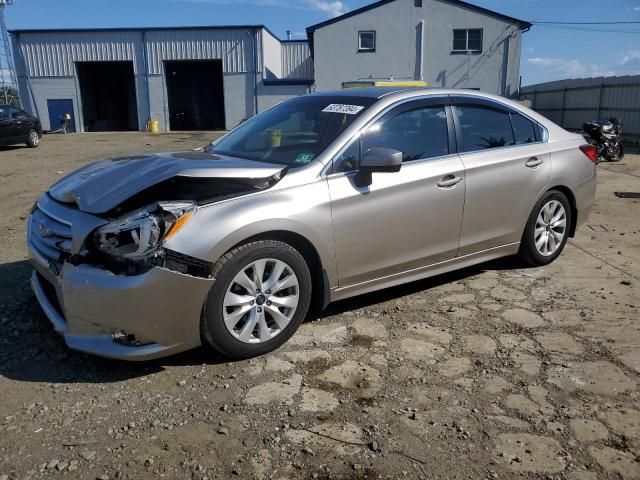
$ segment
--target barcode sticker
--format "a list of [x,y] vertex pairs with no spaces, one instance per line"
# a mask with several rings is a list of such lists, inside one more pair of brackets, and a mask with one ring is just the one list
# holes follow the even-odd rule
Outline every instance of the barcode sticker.
[[340,113],[345,114],[354,115],[358,113],[365,108],[363,106],[353,105],[331,104],[322,110],[323,112],[334,113]]

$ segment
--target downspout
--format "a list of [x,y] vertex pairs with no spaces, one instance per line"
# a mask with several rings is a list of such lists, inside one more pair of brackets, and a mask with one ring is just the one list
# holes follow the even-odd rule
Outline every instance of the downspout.
[[16,44],[16,49],[20,58],[23,68],[27,84],[27,88],[29,93],[31,97],[31,101],[36,117],[40,118],[36,101],[32,86],[28,68],[21,49],[19,33],[14,32]]
[[507,92],[509,77],[509,66],[510,68],[509,62],[510,48],[511,32],[507,37],[504,42],[504,69],[502,77],[501,95],[504,97],[507,97]]
[[152,120],[151,109],[151,104],[149,78],[149,70],[147,48],[146,35],[147,31],[142,29],[142,37],[143,59],[145,77],[146,91],[146,96],[148,111],[148,121]]
[[254,77],[254,114],[257,115],[258,113],[258,51],[258,28],[254,28],[253,41],[253,49]]
[[420,24],[420,39],[419,43],[420,47],[419,70],[419,76],[418,80],[423,81],[424,79],[424,37],[425,21],[421,19]]

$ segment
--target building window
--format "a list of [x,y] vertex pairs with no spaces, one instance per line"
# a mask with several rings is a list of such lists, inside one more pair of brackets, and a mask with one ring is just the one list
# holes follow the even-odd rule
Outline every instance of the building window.
[[357,33],[359,38],[358,43],[358,52],[374,52],[376,48],[376,31],[361,31]]
[[414,5],[416,8],[420,8],[424,5],[423,4],[422,0],[414,0]]
[[465,53],[469,52],[476,53],[482,53],[483,44],[483,29],[453,29],[453,53]]

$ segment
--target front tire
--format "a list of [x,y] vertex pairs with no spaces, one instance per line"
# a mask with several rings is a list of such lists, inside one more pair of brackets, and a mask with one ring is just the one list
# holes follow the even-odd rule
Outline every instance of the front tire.
[[26,142],[27,147],[32,148],[36,148],[39,146],[40,142],[40,136],[36,130],[32,129],[31,129],[28,134]]
[[536,204],[529,217],[521,242],[519,257],[528,264],[534,266],[542,266],[550,264],[560,255],[568,240],[570,227],[572,223],[572,212],[568,199],[562,192],[552,190],[545,193]]
[[224,356],[235,359],[242,359],[262,355],[278,348],[290,338],[304,320],[308,311],[312,292],[312,281],[308,266],[300,253],[288,244],[272,240],[261,240],[242,245],[225,254],[215,265],[213,274],[215,281],[209,293],[202,316],[201,335],[206,343]]

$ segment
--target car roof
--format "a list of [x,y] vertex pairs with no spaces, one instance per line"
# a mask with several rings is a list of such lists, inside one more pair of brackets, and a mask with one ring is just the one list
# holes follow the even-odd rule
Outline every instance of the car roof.
[[507,100],[505,98],[472,89],[458,89],[435,87],[416,87],[394,86],[387,86],[383,87],[360,87],[314,93],[313,96],[352,97],[360,97],[376,99],[380,99],[391,96],[400,96],[409,98],[413,96],[446,95],[470,95],[479,98]]
[[517,101],[493,94],[471,89],[458,89],[433,87],[363,87],[322,92],[311,94],[313,96],[342,97],[349,98],[360,97],[373,99],[377,102],[382,101],[389,104],[415,97],[452,95],[460,97],[465,96],[489,101],[525,114],[537,122],[543,125],[556,136],[565,136],[568,132],[537,112]]
[[315,96],[362,97],[366,98],[379,99],[394,93],[404,92],[414,90],[419,91],[432,90],[434,89],[430,89],[411,87],[396,87],[390,86],[388,87],[364,87],[350,88],[314,93]]

